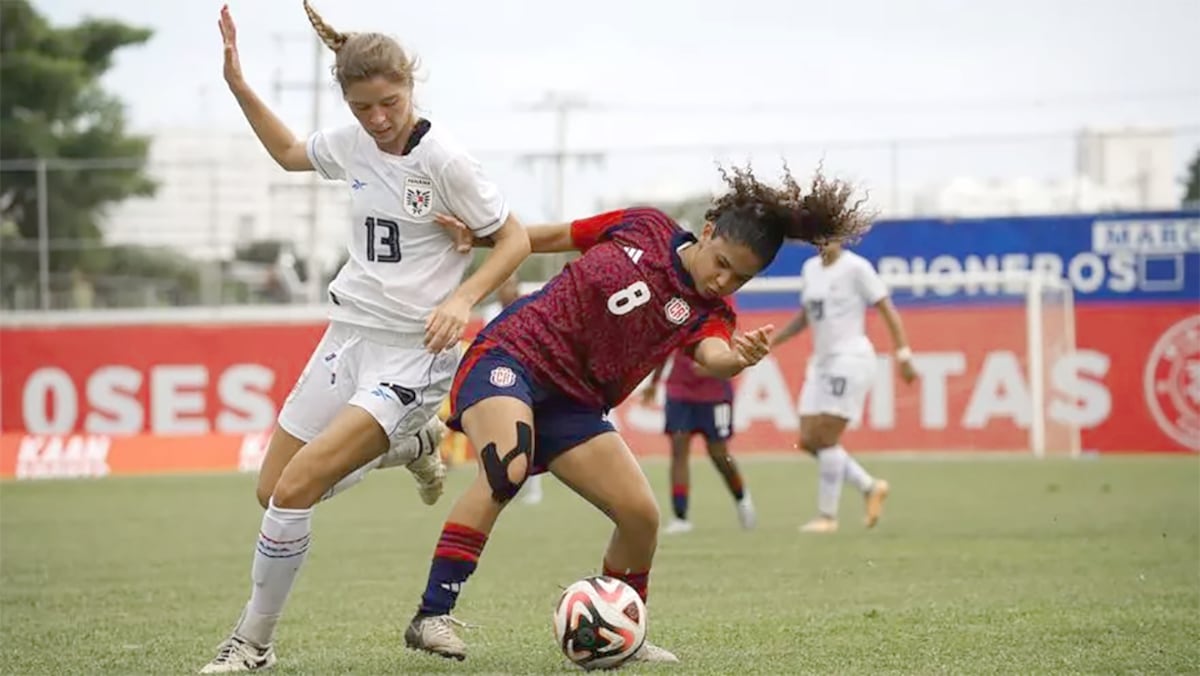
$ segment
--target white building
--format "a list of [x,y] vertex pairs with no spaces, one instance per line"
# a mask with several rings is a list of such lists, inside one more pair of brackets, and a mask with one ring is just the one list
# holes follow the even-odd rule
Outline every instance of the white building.
[[1133,209],[1157,209],[1177,206],[1180,195],[1173,150],[1173,132],[1169,130],[1141,129],[1123,129],[1106,131],[1084,130],[1077,136],[1077,171],[1080,176],[1088,178],[1106,189],[1133,195],[1133,200],[1123,206]]
[[305,256],[310,249],[311,197],[315,186],[317,197],[317,257],[325,267],[333,264],[341,257],[343,232],[349,201],[342,183],[319,180],[314,172],[288,173],[279,168],[251,133],[172,130],[154,135],[149,154],[148,173],[159,185],[154,197],[130,199],[111,210],[106,219],[105,231],[108,242],[173,247],[202,259],[229,258],[236,246],[255,240],[278,239],[295,242],[297,253]]
[[1173,152],[1174,134],[1171,130],[1120,130],[1116,131],[1082,131],[1076,138],[1076,176],[1056,179],[1036,179],[1027,176],[989,179],[961,176],[926,187],[913,195],[913,214],[920,216],[948,216],[971,217],[1110,211],[1127,211],[1173,209],[1179,206],[1180,192]]

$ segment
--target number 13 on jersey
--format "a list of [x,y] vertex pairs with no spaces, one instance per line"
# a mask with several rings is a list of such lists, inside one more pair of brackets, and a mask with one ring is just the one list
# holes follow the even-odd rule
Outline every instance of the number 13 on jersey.
[[367,260],[371,262],[390,263],[398,262],[402,259],[399,238],[399,224],[394,221],[381,218],[367,217],[364,224],[366,229],[366,250]]

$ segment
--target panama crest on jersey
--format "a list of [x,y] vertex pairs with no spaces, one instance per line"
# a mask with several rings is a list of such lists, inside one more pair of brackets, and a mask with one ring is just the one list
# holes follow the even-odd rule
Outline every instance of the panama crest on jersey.
[[433,197],[433,183],[429,178],[409,176],[404,181],[404,197],[403,204],[407,213],[414,217],[423,217],[431,212]]

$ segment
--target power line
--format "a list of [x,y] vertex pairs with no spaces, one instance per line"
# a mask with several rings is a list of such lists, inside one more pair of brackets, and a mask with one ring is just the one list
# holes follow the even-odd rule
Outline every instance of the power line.
[[[523,152],[518,154],[518,162],[535,167],[542,164],[549,164],[552,169],[553,188],[550,192],[551,202],[550,209],[552,221],[564,221],[566,212],[566,170],[568,163],[586,166],[603,164],[605,155],[604,151],[573,151],[568,149],[570,117],[576,112],[589,109],[590,104],[582,97],[561,92],[550,91],[545,94],[542,101],[517,108],[533,112],[550,112],[554,114],[554,147],[548,151]],[[546,256],[541,259],[544,273],[561,266],[560,256]]]
[[[874,150],[891,148],[993,144],[1013,144],[1052,141],[1074,140],[1087,129],[1071,129],[1033,132],[984,132],[961,134],[910,136],[783,140],[770,142],[756,141],[738,142],[734,141],[694,142],[659,144],[654,143],[607,146],[590,151],[607,157],[620,156],[660,156],[702,153],[724,154],[762,151],[769,152],[784,150]],[[1175,138],[1200,134],[1200,125],[1186,125],[1144,130],[1135,129],[1110,131],[1100,130],[1107,135],[1127,138],[1150,137],[1170,137]],[[478,157],[528,157],[539,153],[529,153],[514,149],[475,150]],[[582,149],[573,152],[580,155],[588,155],[589,151]],[[540,154],[554,156],[552,150]]]
[[[1174,101],[1200,101],[1200,88],[1135,92],[1102,92],[1057,94],[1042,96],[1018,95],[1002,97],[970,98],[926,98],[917,100],[877,99],[853,99],[810,101],[764,101],[735,104],[715,104],[707,102],[683,103],[674,100],[670,103],[624,102],[588,105],[577,112],[593,115],[620,114],[661,115],[773,115],[794,114],[808,117],[838,115],[854,112],[888,111],[927,112],[959,112],[989,110],[1030,110],[1060,108],[1110,106],[1134,103],[1160,103]],[[471,109],[480,113],[493,113],[511,109],[484,107]],[[537,107],[523,106],[517,110],[536,111]]]
[[601,164],[604,159],[604,151],[599,150],[587,151],[572,151],[568,149],[569,121],[574,113],[590,109],[592,105],[579,96],[560,92],[551,91],[546,93],[541,101],[533,104],[518,106],[518,110],[533,112],[550,112],[554,114],[555,122],[553,149],[546,151],[523,152],[519,154],[519,161],[532,166],[549,163],[552,168],[554,185],[551,192],[552,204],[550,209],[553,220],[561,220],[565,213],[565,179],[567,163],[584,164]]

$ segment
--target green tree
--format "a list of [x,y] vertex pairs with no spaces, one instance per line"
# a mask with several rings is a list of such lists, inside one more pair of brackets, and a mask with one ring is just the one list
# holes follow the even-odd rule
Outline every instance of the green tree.
[[1185,186],[1185,192],[1182,203],[1186,206],[1195,205],[1200,206],[1200,149],[1198,149],[1195,156],[1189,165],[1187,172],[1182,181]]
[[[98,272],[120,263],[112,252],[86,244],[99,244],[102,235],[98,221],[105,207],[130,197],[153,194],[154,183],[143,173],[149,139],[127,132],[122,102],[102,90],[98,80],[111,67],[114,53],[123,47],[145,43],[152,31],[104,19],[86,19],[74,26],[54,27],[26,0],[3,0],[0,4],[0,159],[5,170],[0,175],[0,234],[7,242],[3,263],[5,282],[16,278],[28,280],[37,271],[38,205],[37,175],[30,161],[41,158],[51,161],[46,175],[48,224],[52,240],[76,242],[84,246],[54,247],[50,260],[51,272]],[[97,161],[111,160],[106,166],[96,167]]]

